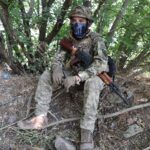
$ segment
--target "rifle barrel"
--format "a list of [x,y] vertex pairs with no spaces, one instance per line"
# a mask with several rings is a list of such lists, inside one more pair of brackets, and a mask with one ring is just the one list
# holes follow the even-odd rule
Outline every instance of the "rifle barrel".
[[116,85],[112,83],[110,84],[109,85],[114,92],[123,100],[126,105],[130,105],[129,104],[126,98],[122,96],[122,94],[118,91],[121,91],[117,88],[119,87],[116,87]]

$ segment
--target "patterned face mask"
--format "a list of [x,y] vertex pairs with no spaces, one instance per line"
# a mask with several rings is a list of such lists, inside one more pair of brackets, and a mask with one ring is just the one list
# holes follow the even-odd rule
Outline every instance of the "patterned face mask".
[[73,35],[76,37],[74,38],[81,39],[86,35],[87,27],[88,29],[87,23],[75,23],[71,25],[72,31],[73,31]]

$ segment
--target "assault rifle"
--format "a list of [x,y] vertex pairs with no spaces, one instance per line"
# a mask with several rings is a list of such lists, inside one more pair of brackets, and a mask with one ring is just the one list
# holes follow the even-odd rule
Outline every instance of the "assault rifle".
[[[66,38],[65,38],[60,41],[60,46],[69,53],[73,56],[75,56],[72,62],[71,61],[71,65],[76,65],[74,64],[80,63],[82,67],[86,68],[85,69],[92,63],[93,59],[91,55],[85,52],[80,50],[80,49],[75,48],[70,40]],[[107,72],[103,72],[96,75],[101,78],[101,80],[113,90],[124,102],[125,104],[129,105],[128,101],[123,95],[119,88],[115,85],[112,79],[108,74]]]
[[126,105],[129,105],[129,103],[127,99],[128,98],[125,98],[120,90],[114,83],[112,79],[106,72],[103,72],[99,74],[98,75],[106,85],[108,85],[119,97],[123,100]]

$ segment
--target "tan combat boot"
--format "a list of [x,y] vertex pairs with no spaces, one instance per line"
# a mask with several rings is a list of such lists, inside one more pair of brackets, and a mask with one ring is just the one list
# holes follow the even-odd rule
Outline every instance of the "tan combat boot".
[[18,127],[21,129],[25,129],[23,130],[30,129],[39,129],[37,130],[42,129],[46,127],[47,124],[48,126],[48,121],[47,116],[36,116],[28,120],[23,121],[19,121],[18,123]]
[[93,134],[90,130],[85,129],[81,129],[81,139],[80,150],[93,150],[94,149]]

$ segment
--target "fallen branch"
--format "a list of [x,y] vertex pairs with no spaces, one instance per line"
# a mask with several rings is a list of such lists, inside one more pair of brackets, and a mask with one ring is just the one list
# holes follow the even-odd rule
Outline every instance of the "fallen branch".
[[46,128],[51,127],[56,125],[61,124],[68,122],[76,121],[80,119],[80,117],[74,117],[76,118],[71,118],[65,119],[58,121],[55,122],[47,125],[47,126],[44,127]]
[[59,96],[65,92],[65,89],[60,88],[60,89],[57,90],[59,90],[62,89],[61,90],[56,96],[52,97],[52,100],[54,100]]
[[110,114],[99,116],[98,117],[99,119],[103,117],[104,119],[117,116],[124,113],[134,110],[146,107],[149,107],[150,106],[150,102],[148,103],[138,105],[125,109],[118,112],[117,112]]
[[[130,108],[125,109],[121,111],[110,114],[102,115],[98,115],[97,118],[100,119],[104,119],[114,117],[120,115],[124,113],[126,113],[130,111],[135,110],[142,108],[149,107],[150,105],[150,103],[144,103],[146,104],[142,104],[140,105],[134,106]],[[50,124],[45,127],[45,128],[54,126],[55,125],[62,124],[68,122],[76,121],[80,119],[80,117],[76,117],[74,118],[70,118],[61,120]]]
[[[114,117],[130,111],[135,110],[142,108],[148,107],[150,106],[150,102],[148,103],[143,104],[135,106],[134,106],[130,108],[125,109],[121,111],[110,114],[104,115],[98,115],[97,118],[100,119],[104,119]],[[65,119],[58,121],[57,121],[46,126],[45,128],[51,127],[56,125],[61,124],[68,122],[76,121],[80,119],[80,117],[74,117],[76,118],[71,118]],[[0,127],[0,131],[14,125],[20,121],[22,121],[28,118],[29,117],[26,117],[16,122],[9,125],[5,126],[1,128]],[[31,117],[31,114],[30,115]]]
[[27,102],[27,106],[26,117],[28,117],[30,110],[31,104],[34,94],[34,92],[32,92],[29,97]]

